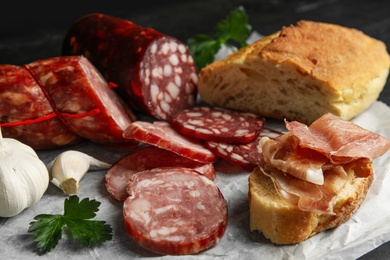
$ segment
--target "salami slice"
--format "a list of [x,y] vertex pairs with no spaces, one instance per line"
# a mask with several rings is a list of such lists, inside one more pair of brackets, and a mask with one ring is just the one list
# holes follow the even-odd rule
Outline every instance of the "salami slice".
[[180,156],[172,152],[152,146],[150,146],[138,150],[127,155],[122,158],[111,167],[107,172],[105,176],[105,185],[109,193],[116,199],[123,202],[128,196],[126,189],[127,184],[129,183],[132,176],[136,173],[141,171],[164,167],[180,167],[191,168],[213,181],[215,178],[215,170],[212,164],[203,164]]
[[216,161],[216,156],[211,151],[207,149],[196,139],[184,136],[174,130],[168,122],[162,121],[157,121],[152,123],[141,121],[136,121],[127,128],[123,134],[123,137],[137,140],[146,143],[168,150],[186,158],[203,163],[210,163]]
[[258,134],[264,124],[264,119],[250,113],[243,113],[219,108],[209,107],[194,107],[194,108],[183,110],[175,115],[172,121],[174,128],[183,134],[198,138],[217,142],[228,143],[247,143],[253,140]]
[[223,236],[227,226],[228,218],[228,212],[227,203],[217,186],[211,181],[193,170],[185,168],[160,168],[135,174],[127,187],[130,196],[125,200],[123,210],[126,231],[133,240],[141,246],[157,254],[172,255],[194,254],[206,249],[218,243]]
[[59,119],[54,112],[53,108],[33,76],[23,67],[11,65],[0,65],[0,120],[1,130],[4,137],[16,139],[25,144],[30,146],[35,149],[51,149],[66,146],[74,145],[81,142],[82,138],[70,131]]
[[[138,146],[136,142],[123,138],[122,133],[135,119],[135,117],[130,110],[113,90],[109,88],[107,83],[95,67],[85,58],[81,56],[70,56],[68,57],[60,57],[47,59],[34,62],[28,65],[28,67],[40,81],[43,87],[52,100],[53,104],[63,118],[64,122],[76,133],[82,137],[97,143],[108,145],[117,145],[134,147]],[[66,116],[62,116],[63,113],[72,115],[86,113],[93,110],[99,111],[94,115],[84,117]]]
[[107,80],[116,83],[121,96],[134,108],[147,113],[160,120],[170,120],[173,114],[184,109],[193,107],[196,100],[197,90],[196,86],[198,78],[193,60],[185,44],[171,37],[151,29],[141,27],[129,21],[101,14],[92,14],[84,17],[75,22],[68,32],[63,44],[63,55],[83,55],[92,61],[96,66],[100,68]]
[[207,147],[217,156],[224,159],[232,164],[243,168],[248,171],[252,171],[258,164],[261,158],[262,151],[258,144],[262,137],[268,137],[274,139],[282,133],[268,128],[263,128],[257,138],[255,138],[252,142],[244,144],[231,144],[214,142],[210,141],[205,143],[206,148]]

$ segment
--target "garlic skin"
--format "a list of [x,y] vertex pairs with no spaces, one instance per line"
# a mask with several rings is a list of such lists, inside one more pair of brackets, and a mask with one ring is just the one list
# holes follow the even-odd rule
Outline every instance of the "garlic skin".
[[101,168],[108,168],[112,165],[96,159],[84,153],[77,151],[73,150],[69,150],[58,155],[47,167],[50,173],[51,178],[51,182],[62,190],[66,195],[77,194],[79,186],[79,182],[88,171],[91,166],[97,166]]
[[3,138],[0,130],[0,217],[12,217],[17,215],[22,212],[25,208],[32,206],[40,200],[47,189],[49,184],[49,175],[45,164],[41,161],[36,153],[31,147],[11,138]]

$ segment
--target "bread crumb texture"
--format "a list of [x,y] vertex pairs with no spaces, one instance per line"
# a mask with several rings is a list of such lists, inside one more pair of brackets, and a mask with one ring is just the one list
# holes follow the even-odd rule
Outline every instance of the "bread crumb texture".
[[198,88],[201,98],[206,102],[214,106],[255,113],[264,116],[281,119],[295,120],[309,124],[324,114],[329,112],[346,119],[351,119],[369,107],[378,97],[386,82],[390,65],[390,58],[384,43],[368,36],[358,30],[330,24],[308,21],[300,21],[295,26],[283,27],[280,31],[259,40],[219,61],[213,63],[203,69],[200,73]]

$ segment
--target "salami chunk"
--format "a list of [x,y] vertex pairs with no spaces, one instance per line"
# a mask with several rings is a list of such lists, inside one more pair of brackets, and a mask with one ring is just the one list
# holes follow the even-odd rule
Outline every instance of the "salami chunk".
[[111,167],[107,172],[105,176],[105,184],[108,191],[114,198],[120,201],[124,201],[128,197],[128,193],[126,191],[126,187],[133,175],[138,172],[163,167],[180,167],[191,168],[203,175],[211,180],[215,180],[215,170],[212,164],[204,164],[185,158],[166,150],[154,146],[150,146],[138,150],[127,155],[122,158]]
[[263,128],[257,138],[256,138],[251,142],[244,144],[233,144],[213,142],[211,141],[205,143],[206,147],[207,147],[217,156],[224,159],[234,165],[241,167],[246,170],[251,171],[257,166],[261,158],[262,154],[262,150],[259,146],[259,142],[262,137],[268,137],[273,139],[282,134],[277,131],[266,128]]
[[[34,62],[28,65],[29,69],[37,76],[59,114],[67,125],[78,135],[94,142],[109,145],[127,145],[135,148],[138,144],[122,137],[122,133],[135,119],[135,117],[128,107],[126,107],[119,97],[113,90],[109,88],[107,83],[95,67],[85,58],[81,56],[69,56],[46,59]],[[98,111],[96,114],[84,117],[78,117],[73,115],[87,113],[94,110]],[[72,116],[64,116],[65,113]]]
[[127,128],[123,134],[123,137],[137,140],[146,143],[168,150],[186,158],[203,163],[210,163],[216,161],[216,156],[211,151],[207,149],[196,139],[184,136],[174,130],[168,122],[162,121],[157,121],[152,123],[141,121],[136,121]]
[[185,168],[160,168],[135,174],[127,187],[129,196],[124,203],[123,212],[126,231],[133,240],[141,246],[157,254],[172,255],[194,254],[206,249],[218,243],[223,236],[227,226],[228,218],[228,212],[227,203],[217,186],[211,181],[193,170]]
[[63,55],[83,55],[92,61],[95,65],[101,69],[106,79],[119,85],[117,89],[122,96],[133,108],[147,113],[160,120],[170,120],[174,113],[194,106],[197,93],[196,87],[198,78],[193,60],[185,44],[171,37],[151,29],[141,27],[129,21],[101,14],[92,14],[84,17],[75,22],[68,32],[63,44]]
[[194,108],[183,110],[175,115],[172,121],[173,127],[183,134],[202,139],[225,143],[247,143],[253,140],[258,134],[264,124],[264,119],[250,113],[242,113],[219,108],[205,107],[194,107]]
[[81,138],[66,127],[56,115],[50,103],[39,85],[31,74],[23,67],[11,65],[0,65],[0,120],[1,130],[4,137],[16,139],[25,144],[30,146],[35,149],[51,149],[60,147],[73,145],[82,142]]

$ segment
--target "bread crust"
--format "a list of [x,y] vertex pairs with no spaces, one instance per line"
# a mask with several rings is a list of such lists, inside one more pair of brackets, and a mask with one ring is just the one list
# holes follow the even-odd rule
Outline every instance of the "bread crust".
[[390,65],[390,58],[384,43],[372,38],[357,30],[331,24],[307,21],[300,21],[295,26],[283,27],[280,31],[259,40],[219,61],[214,62],[201,70],[198,85],[199,94],[204,101],[215,106],[255,113],[263,116],[281,119],[295,120],[308,124],[328,112],[332,113],[345,119],[351,119],[369,107],[378,97],[386,82]]
[[263,233],[263,235],[274,243],[281,244],[293,244],[298,243],[324,230],[336,227],[347,221],[360,207],[365,198],[369,188],[373,182],[374,176],[371,163],[366,165],[366,170],[369,176],[365,178],[357,178],[350,174],[351,177],[338,196],[334,208],[334,215],[313,211],[302,211],[295,205],[289,203],[281,198],[275,188],[271,179],[263,173],[261,168],[255,168],[249,177],[249,190],[248,194],[250,213],[250,230],[253,231],[257,230]]

